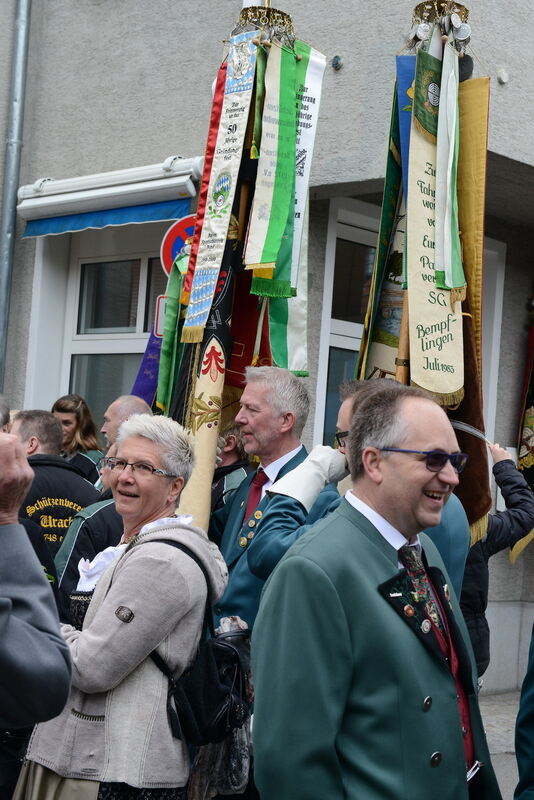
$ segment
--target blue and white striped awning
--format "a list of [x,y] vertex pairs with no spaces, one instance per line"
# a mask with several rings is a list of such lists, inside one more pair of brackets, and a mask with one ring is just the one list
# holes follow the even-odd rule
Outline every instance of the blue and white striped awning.
[[161,221],[170,221],[189,215],[191,207],[191,201],[189,197],[172,200],[125,207],[104,209],[80,213],[32,219],[27,221],[23,238],[78,232],[89,229],[99,229],[111,226],[119,226]]

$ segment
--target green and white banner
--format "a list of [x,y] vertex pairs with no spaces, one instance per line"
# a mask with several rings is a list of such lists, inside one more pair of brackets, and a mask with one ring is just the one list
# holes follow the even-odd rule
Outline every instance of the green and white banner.
[[458,222],[457,173],[459,137],[458,90],[459,83],[458,52],[454,45],[452,30],[444,47],[439,109],[437,143],[436,186],[436,216],[435,257],[436,284],[440,289],[452,289],[451,302],[465,299],[465,288],[466,282],[462,265],[462,256]]
[[262,137],[256,184],[245,249],[244,262],[248,269],[263,268],[274,269],[282,241],[293,196],[293,180],[295,172],[296,115],[295,88],[296,57],[292,50],[273,41],[268,58],[265,76],[265,97],[262,121]]

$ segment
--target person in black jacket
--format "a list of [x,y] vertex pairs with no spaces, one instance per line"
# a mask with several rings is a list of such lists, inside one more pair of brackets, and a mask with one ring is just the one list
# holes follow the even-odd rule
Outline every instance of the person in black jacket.
[[34,479],[29,491],[20,508],[20,516],[31,519],[40,526],[43,536],[53,556],[58,549],[72,519],[77,512],[86,506],[100,499],[100,494],[75,468],[59,455],[63,439],[62,426],[58,419],[49,412],[40,410],[20,411],[12,422],[11,432],[19,438],[25,448],[29,463],[35,474]]
[[465,567],[460,604],[470,636],[476,660],[479,678],[483,675],[490,663],[490,632],[485,614],[488,602],[489,574],[488,560],[491,556],[514,545],[534,528],[534,494],[518,469],[510,453],[498,444],[489,445],[494,462],[493,473],[506,505],[506,511],[490,514],[486,536],[470,548]]

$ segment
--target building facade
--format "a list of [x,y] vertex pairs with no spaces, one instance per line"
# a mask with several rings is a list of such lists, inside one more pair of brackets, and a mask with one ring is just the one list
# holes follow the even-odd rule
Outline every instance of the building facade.
[[[26,190],[17,219],[5,359],[4,392],[13,407],[49,407],[59,395],[76,390],[87,397],[98,417],[111,398],[130,389],[152,324],[155,298],[164,290],[165,276],[159,263],[159,247],[174,211],[154,222],[142,216],[130,225],[112,215],[103,227],[23,238],[27,218],[130,207],[133,184],[138,205],[180,199],[182,213],[195,209],[200,164],[207,134],[212,85],[226,40],[241,10],[241,0],[206,0],[200,5],[180,0],[46,0],[31,7],[21,164],[18,184]],[[282,9],[292,16],[297,35],[325,54],[327,61],[311,181],[308,234],[310,387],[315,411],[306,431],[307,443],[333,440],[338,383],[352,375],[362,330],[379,215],[394,78],[394,60],[411,25],[411,2],[384,3],[377,0],[353,3],[289,0]],[[470,18],[475,74],[492,77],[486,207],[484,302],[484,397],[488,438],[515,447],[527,340],[527,302],[534,292],[530,237],[534,206],[534,152],[530,145],[534,110],[528,102],[529,79],[534,76],[534,59],[520,1],[473,3]],[[504,552],[491,563],[492,662],[484,682],[488,690],[515,688],[522,681],[534,612],[534,551],[531,546],[513,567]],[[0,7],[0,129],[6,131],[12,106],[9,81],[20,2],[4,0]],[[169,179],[176,189],[168,195]],[[55,194],[49,194],[51,176]]]

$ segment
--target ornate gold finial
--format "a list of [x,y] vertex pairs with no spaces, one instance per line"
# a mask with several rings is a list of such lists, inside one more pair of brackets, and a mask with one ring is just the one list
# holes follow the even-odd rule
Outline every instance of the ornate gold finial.
[[253,26],[265,31],[269,39],[283,39],[287,37],[294,39],[295,35],[293,27],[293,23],[290,15],[271,6],[271,0],[265,0],[265,5],[261,6],[247,6],[241,10],[235,33],[241,30],[247,26]]
[[467,22],[469,15],[469,9],[465,6],[452,0],[426,0],[426,2],[419,3],[414,9],[412,17],[412,24],[419,22],[427,22],[431,23],[438,20],[444,16],[454,14],[458,15],[462,23]]

